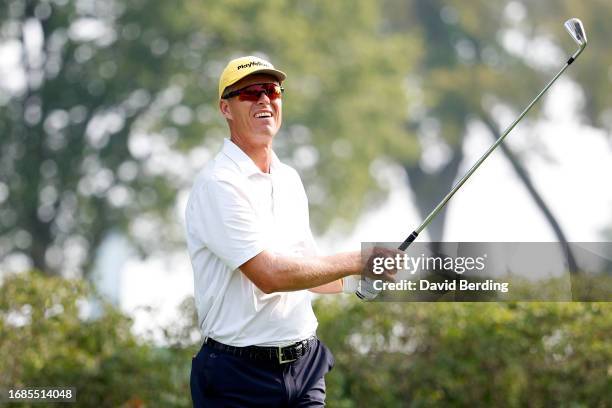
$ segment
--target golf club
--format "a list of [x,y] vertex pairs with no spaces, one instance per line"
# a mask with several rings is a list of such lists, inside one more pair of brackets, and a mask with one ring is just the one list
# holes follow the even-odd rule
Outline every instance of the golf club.
[[[587,36],[582,22],[577,18],[572,18],[563,23],[566,29],[579,47],[577,51],[569,58],[564,66],[525,109],[519,116],[503,133],[496,141],[455,185],[447,195],[442,200],[430,213],[418,228],[411,233],[397,249],[405,251],[409,246],[448,202],[452,197],[467,180],[492,152],[502,143],[505,138],[532,107],[550,87],[578,57],[586,47],[587,43]],[[367,298],[358,289],[355,294],[362,299]]]

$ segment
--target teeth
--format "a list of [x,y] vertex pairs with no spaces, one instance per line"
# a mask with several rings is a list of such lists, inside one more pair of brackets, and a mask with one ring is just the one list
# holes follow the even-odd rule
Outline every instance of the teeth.
[[267,112],[263,112],[255,114],[256,119],[257,118],[266,117],[271,117],[271,114]]

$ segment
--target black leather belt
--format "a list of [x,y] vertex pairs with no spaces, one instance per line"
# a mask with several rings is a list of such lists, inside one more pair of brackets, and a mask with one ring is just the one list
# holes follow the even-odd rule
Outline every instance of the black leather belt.
[[216,350],[228,353],[237,356],[248,358],[254,360],[275,362],[279,364],[283,364],[295,361],[304,356],[316,344],[317,340],[316,335],[290,345],[281,347],[261,346],[254,346],[238,347],[223,344],[211,338],[206,339],[205,344]]

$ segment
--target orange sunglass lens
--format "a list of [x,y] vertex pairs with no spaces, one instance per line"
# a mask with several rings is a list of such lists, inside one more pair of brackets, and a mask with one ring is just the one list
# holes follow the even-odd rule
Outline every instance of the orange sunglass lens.
[[245,88],[240,90],[239,99],[242,101],[255,101],[259,100],[261,93],[265,93],[271,101],[280,97],[282,93],[281,87],[275,84],[257,84]]

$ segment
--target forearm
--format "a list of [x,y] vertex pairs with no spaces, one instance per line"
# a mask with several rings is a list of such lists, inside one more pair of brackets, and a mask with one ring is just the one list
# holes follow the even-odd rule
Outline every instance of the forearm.
[[329,283],[316,287],[310,289],[311,292],[319,294],[332,294],[341,293],[343,290],[343,279],[339,279]]
[[352,252],[320,257],[299,258],[279,256],[276,258],[274,275],[275,285],[273,285],[276,291],[288,291],[306,289],[322,286],[334,281],[339,280],[346,276],[360,273],[361,269],[361,258],[359,252]]
[[261,290],[267,293],[308,289],[318,287],[340,279],[346,276],[359,274],[362,269],[361,252],[342,253],[328,256],[299,258],[272,254],[265,251],[243,264],[240,268]]

